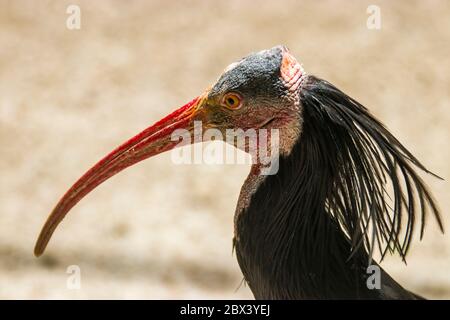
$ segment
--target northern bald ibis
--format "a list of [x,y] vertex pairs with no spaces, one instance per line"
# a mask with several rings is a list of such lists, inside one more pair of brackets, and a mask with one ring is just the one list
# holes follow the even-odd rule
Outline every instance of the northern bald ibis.
[[[420,297],[403,288],[372,260],[372,253],[377,247],[383,258],[387,252],[397,253],[405,260],[418,219],[422,238],[427,211],[433,215],[442,231],[443,227],[438,208],[429,191],[415,170],[419,169],[431,174],[365,107],[328,82],[307,73],[285,46],[277,47],[251,54],[228,67],[213,86],[204,93],[124,143],[101,160],[83,175],[67,192],[52,211],[41,232],[35,247],[35,256],[41,256],[57,226],[72,207],[97,186],[120,171],[140,161],[177,147],[179,141],[172,141],[171,134],[177,129],[186,129],[193,135],[194,121],[201,121],[202,128],[231,129],[277,129],[279,134],[276,160],[278,171],[274,174],[261,174],[261,164],[254,158],[251,171],[242,188],[235,213],[235,235],[233,241],[239,264],[248,285],[257,299],[327,299],[331,298],[372,299],[416,299]],[[381,281],[378,288],[367,286],[370,275],[367,271],[371,264],[379,268]]]

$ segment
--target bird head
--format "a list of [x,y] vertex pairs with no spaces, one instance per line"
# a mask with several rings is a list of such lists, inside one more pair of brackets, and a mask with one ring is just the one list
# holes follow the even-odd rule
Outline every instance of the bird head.
[[195,134],[195,124],[200,123],[203,129],[217,129],[225,135],[227,129],[281,129],[281,135],[287,136],[279,146],[280,152],[288,152],[300,131],[300,103],[297,91],[306,77],[302,67],[284,46],[277,46],[270,49],[254,53],[228,66],[216,82],[202,94],[128,140],[103,158],[83,175],[64,195],[51,213],[42,229],[35,247],[35,256],[42,255],[55,229],[72,207],[100,184],[124,169],[140,161],[175,148],[180,145],[178,141],[174,141],[172,134],[177,130],[184,130],[193,138]]
[[282,46],[278,46],[268,50],[264,50],[250,55],[237,62],[230,64],[211,89],[207,91],[206,98],[202,104],[206,117],[203,119],[207,125],[220,129],[239,128],[243,129],[268,128],[277,127],[278,120],[283,120],[287,122],[297,117],[298,99],[297,89],[305,76],[303,69],[294,57],[289,53],[288,49]]

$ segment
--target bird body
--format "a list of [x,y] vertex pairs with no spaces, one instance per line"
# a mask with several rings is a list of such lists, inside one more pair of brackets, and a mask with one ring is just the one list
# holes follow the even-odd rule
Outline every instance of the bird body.
[[383,298],[412,299],[414,295],[405,290],[381,269],[384,290],[370,290],[367,286],[369,255],[365,250],[360,250],[347,262],[352,252],[351,243],[337,223],[324,207],[324,199],[332,184],[321,159],[305,157],[300,161],[299,157],[308,153],[314,138],[308,127],[303,130],[303,140],[298,142],[289,156],[281,158],[277,175],[261,176],[257,174],[257,165],[253,168],[242,189],[238,203],[246,205],[238,205],[235,215],[235,233],[234,244],[239,264],[249,286],[257,299],[324,299],[328,298],[371,299]]
[[[235,213],[235,234],[233,243],[238,261],[246,281],[257,299],[414,299],[421,298],[402,287],[372,260],[373,251],[378,248],[382,257],[388,252],[397,253],[405,260],[419,214],[422,234],[427,212],[431,212],[443,229],[438,210],[433,198],[414,168],[430,173],[366,108],[326,81],[305,73],[303,68],[284,46],[278,46],[248,56],[228,67],[214,85],[203,94],[124,143],[100,161],[74,184],[55,207],[42,230],[35,248],[35,255],[42,254],[55,228],[71,208],[88,193],[108,178],[137,162],[178,146],[169,137],[175,129],[184,128],[194,136],[193,122],[201,121],[204,128],[213,128],[223,131],[230,129],[277,129],[280,142],[268,145],[277,171],[265,174],[257,153],[252,155],[254,164],[242,188]],[[368,285],[370,265],[380,269],[380,288],[372,288]],[[231,142],[237,147],[248,152],[248,144],[241,145]],[[390,198],[387,190],[390,186],[393,191]]]

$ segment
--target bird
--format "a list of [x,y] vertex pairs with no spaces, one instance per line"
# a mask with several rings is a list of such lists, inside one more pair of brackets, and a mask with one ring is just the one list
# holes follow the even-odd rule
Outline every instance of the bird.
[[[250,172],[241,189],[234,215],[233,249],[245,281],[256,299],[425,299],[406,289],[381,268],[380,263],[387,254],[398,255],[405,263],[415,230],[420,226],[420,240],[423,236],[426,219],[431,214],[442,232],[444,228],[437,202],[417,172],[421,171],[441,179],[429,170],[364,106],[327,81],[308,73],[286,46],[279,45],[272,48],[252,53],[229,65],[214,84],[200,95],[125,142],[103,158],[77,180],[56,205],[43,226],[34,249],[36,257],[42,254],[56,228],[70,210],[86,195],[110,177],[142,160],[179,147],[179,143],[170,136],[177,130],[184,130],[193,138],[195,123],[201,123],[202,128],[213,128],[223,132],[230,129],[276,130],[279,140],[269,146],[275,170],[269,171],[253,154]],[[379,286],[369,286],[372,274],[367,270],[372,266],[379,271]],[[249,147],[226,141],[247,152]],[[382,256],[377,263],[373,257],[375,250]]]

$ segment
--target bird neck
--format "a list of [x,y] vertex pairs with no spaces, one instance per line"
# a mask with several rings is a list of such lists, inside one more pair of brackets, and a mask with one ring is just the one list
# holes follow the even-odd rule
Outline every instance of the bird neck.
[[[350,298],[358,291],[363,290],[363,279],[359,276],[365,272],[368,258],[364,251],[359,251],[357,255],[347,262],[352,252],[348,239],[337,223],[325,210],[327,195],[333,187],[334,173],[329,162],[333,160],[332,150],[322,148],[312,124],[308,124],[303,129],[302,135],[289,154],[280,155],[278,174],[271,176],[261,176],[258,164],[254,164],[242,189],[235,217],[235,247],[240,266],[249,285],[257,298],[314,298],[333,297],[335,292],[346,292]],[[332,281],[340,278],[339,282]]]

